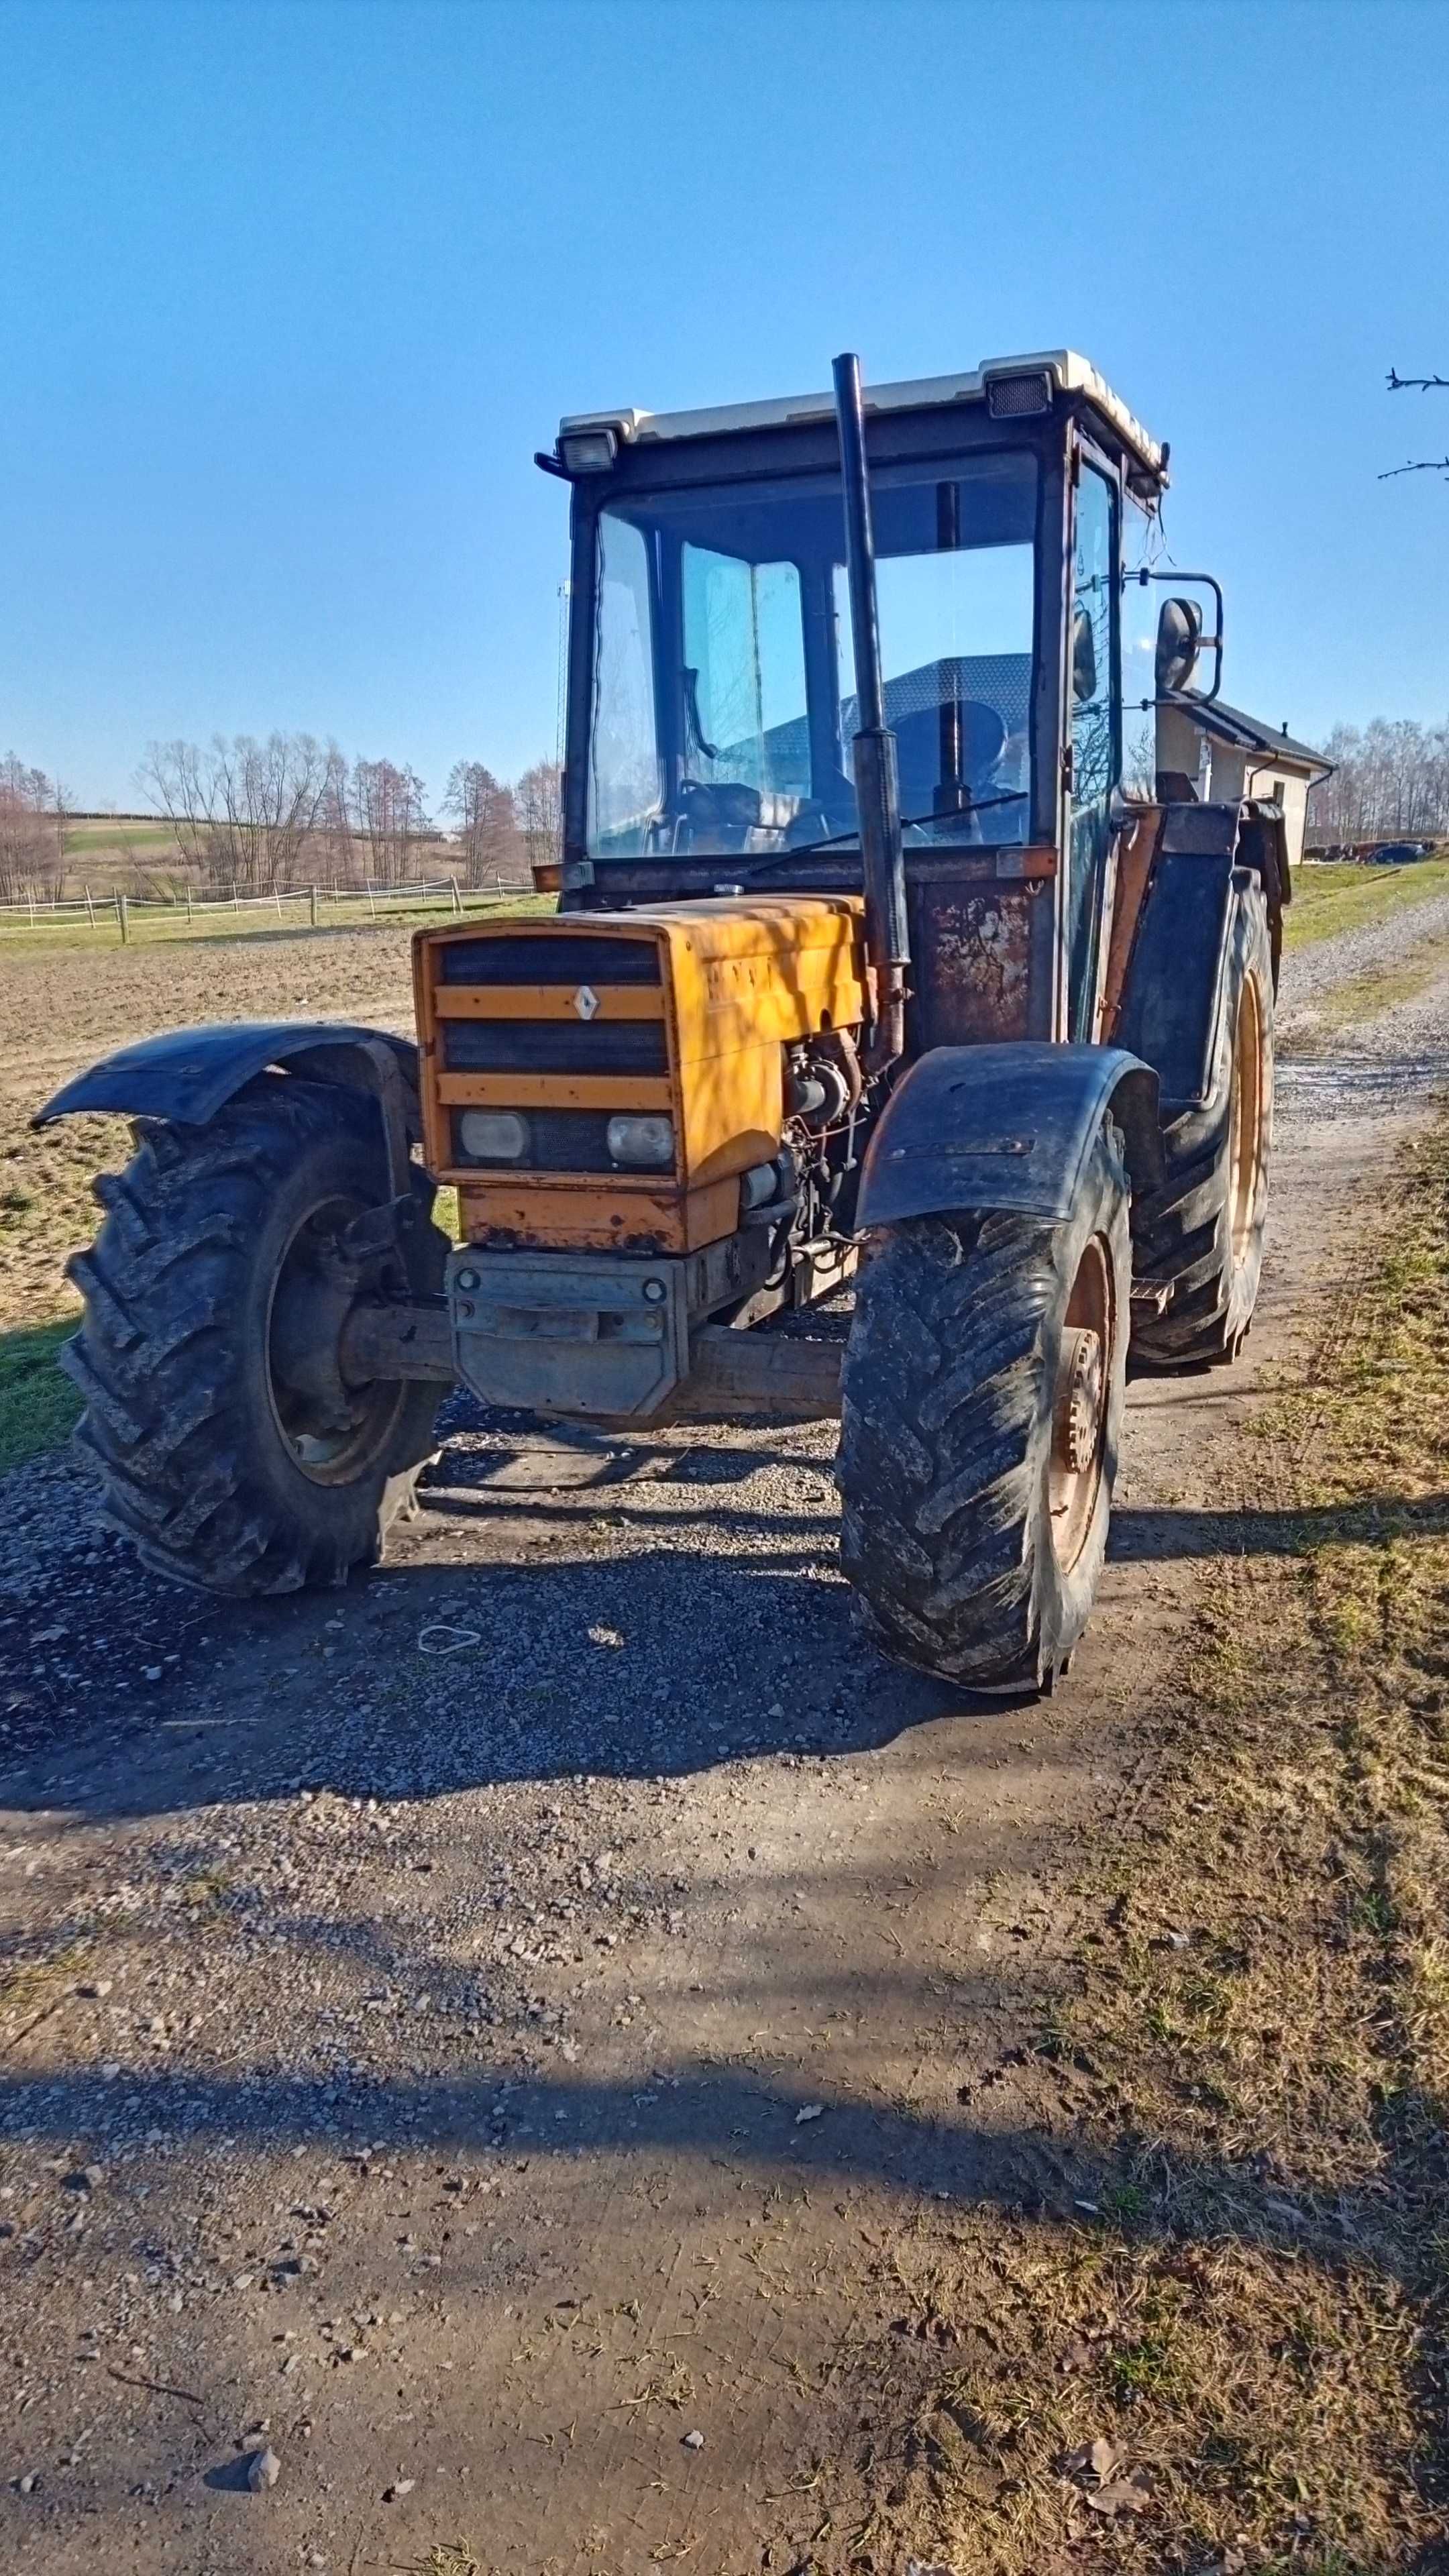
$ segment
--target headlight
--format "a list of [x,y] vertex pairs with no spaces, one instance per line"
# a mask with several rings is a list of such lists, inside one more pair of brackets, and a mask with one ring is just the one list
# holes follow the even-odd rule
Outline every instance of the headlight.
[[525,1155],[529,1140],[527,1120],[517,1112],[474,1109],[461,1112],[457,1122],[457,1138],[464,1154],[470,1160],[497,1162],[517,1162]]
[[609,1118],[606,1129],[607,1150],[613,1162],[630,1167],[653,1169],[670,1168],[674,1159],[675,1143],[672,1119],[666,1115],[623,1115]]

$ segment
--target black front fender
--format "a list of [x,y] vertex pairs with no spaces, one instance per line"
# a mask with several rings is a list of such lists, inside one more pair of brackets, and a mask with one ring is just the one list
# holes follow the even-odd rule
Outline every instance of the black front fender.
[[935,1049],[918,1059],[896,1087],[873,1134],[862,1178],[857,1223],[865,1228],[930,1214],[998,1210],[1062,1219],[1070,1214],[1095,1137],[1109,1111],[1121,1129],[1134,1190],[1160,1183],[1163,1167],[1155,1072],[1121,1048],[1035,1041]]
[[208,1024],[167,1032],[116,1052],[65,1085],[37,1112],[31,1123],[39,1129],[68,1114],[106,1112],[153,1117],[196,1126],[208,1124],[248,1081],[269,1068],[284,1066],[298,1074],[377,1092],[378,1045],[393,1051],[405,1094],[417,1094],[417,1055],[413,1041],[353,1024],[285,1022]]

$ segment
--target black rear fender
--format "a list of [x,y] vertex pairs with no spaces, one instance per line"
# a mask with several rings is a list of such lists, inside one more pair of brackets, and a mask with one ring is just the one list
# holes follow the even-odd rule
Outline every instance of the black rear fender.
[[875,1129],[863,1173],[857,1220],[862,1227],[888,1225],[914,1217],[972,1211],[1008,1211],[1060,1221],[1071,1213],[1097,1136],[1109,1114],[1120,1128],[1133,1189],[1142,1190],[1161,1182],[1163,1168],[1155,1073],[1122,1048],[1030,1041],[933,1049],[913,1064],[895,1089]]

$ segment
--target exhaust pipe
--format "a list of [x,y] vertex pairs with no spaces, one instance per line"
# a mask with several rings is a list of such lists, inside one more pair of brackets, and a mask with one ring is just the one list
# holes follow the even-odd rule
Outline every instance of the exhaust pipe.
[[834,360],[833,377],[840,440],[849,591],[859,725],[853,739],[853,762],[863,864],[867,951],[876,978],[876,1019],[866,1062],[876,1073],[903,1054],[906,981],[909,952],[895,735],[886,725],[881,667],[870,495],[866,459],[859,357],[848,352]]

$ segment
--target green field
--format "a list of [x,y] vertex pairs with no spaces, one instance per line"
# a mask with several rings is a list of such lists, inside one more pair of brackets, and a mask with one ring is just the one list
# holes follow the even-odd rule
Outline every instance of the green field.
[[1285,946],[1291,951],[1340,932],[1375,923],[1449,890],[1449,858],[1437,858],[1390,867],[1345,863],[1304,865],[1293,872],[1293,899],[1285,920]]
[[68,1433],[80,1412],[80,1398],[71,1383],[55,1365],[55,1354],[76,1329],[73,1315],[32,1330],[0,1334],[0,1475],[60,1441]]
[[136,854],[175,855],[175,841],[171,826],[159,821],[104,819],[66,824],[63,835],[63,847],[67,857],[93,855],[124,857]]

